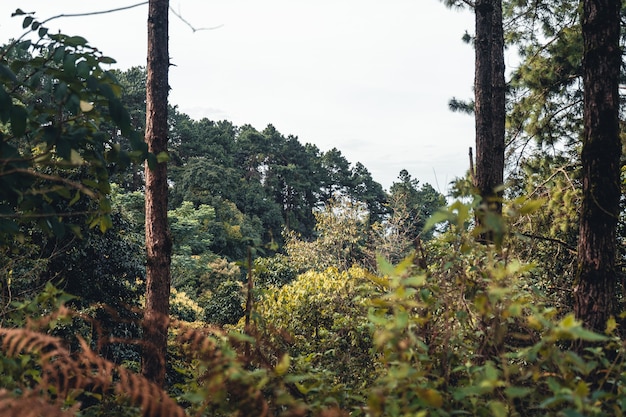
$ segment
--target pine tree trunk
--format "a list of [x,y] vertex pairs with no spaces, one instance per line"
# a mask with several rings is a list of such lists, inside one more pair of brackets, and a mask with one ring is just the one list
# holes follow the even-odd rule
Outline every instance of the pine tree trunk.
[[619,82],[621,59],[621,51],[619,45],[621,1],[617,0],[585,0],[583,6],[583,20],[582,25],[584,46],[583,65],[584,99],[584,131],[582,155],[583,198],[581,211],[578,250],[578,269],[574,290],[575,314],[589,328],[599,331],[605,330],[607,320],[616,310],[617,279],[615,269],[616,249],[616,229],[619,210],[620,188],[620,166],[621,146],[619,126]]
[[506,115],[505,100],[506,96],[504,46],[503,17],[502,0],[493,0],[494,8],[492,38],[492,42],[491,46],[492,50],[491,60],[492,70],[492,117],[493,141],[488,151],[492,153],[493,163],[493,170],[491,178],[492,183],[490,185],[492,192],[496,197],[492,204],[492,210],[498,214],[502,214],[502,190],[494,191],[494,189],[502,186],[504,182],[505,148],[505,127]]
[[[160,385],[164,384],[169,313],[171,246],[172,247],[167,218],[167,166],[164,161],[151,168],[145,163],[145,219],[147,260],[146,271],[146,302],[143,325],[142,375]],[[169,60],[168,45],[168,22],[169,0],[150,0],[148,22],[148,48],[146,98],[146,140],[150,152],[156,154],[167,151],[168,79]]]
[[[504,160],[505,98],[504,63],[504,48],[502,18],[502,5],[501,0],[476,0],[475,5],[476,33],[475,44],[475,114],[476,136],[476,171],[474,175],[475,185],[483,201],[482,211],[477,214],[478,226],[483,225],[482,221],[486,211],[501,214],[501,192],[498,188],[503,184]],[[483,233],[480,239],[488,242],[493,241],[493,233]]]

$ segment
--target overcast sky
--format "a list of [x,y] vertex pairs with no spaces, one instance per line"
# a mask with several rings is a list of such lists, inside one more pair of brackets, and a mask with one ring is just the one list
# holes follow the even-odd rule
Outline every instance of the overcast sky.
[[[249,124],[260,130],[271,123],[284,135],[295,135],[304,143],[315,143],[323,152],[336,146],[352,164],[361,161],[386,190],[396,180],[400,169],[406,169],[422,183],[428,182],[444,193],[453,177],[464,175],[468,167],[468,148],[474,144],[473,117],[449,112],[447,102],[454,96],[465,99],[472,95],[474,57],[472,48],[460,40],[465,31],[473,32],[473,16],[470,12],[446,9],[438,0],[170,0],[171,6],[195,28],[218,28],[194,31],[170,12],[170,54],[173,65],[170,71],[170,102],[195,119],[228,120],[237,125]],[[51,30],[86,37],[91,44],[118,61],[116,68],[124,69],[145,64],[147,4],[128,10],[104,15],[56,19],[46,24]],[[0,43],[22,34],[21,18],[10,18],[11,13],[18,7],[28,12],[34,11],[39,21],[55,15],[98,11],[132,5],[140,0],[110,0],[103,2],[76,0],[0,0]]]

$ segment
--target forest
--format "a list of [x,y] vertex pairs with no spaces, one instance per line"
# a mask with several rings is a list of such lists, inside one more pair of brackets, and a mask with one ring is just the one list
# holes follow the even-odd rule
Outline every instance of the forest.
[[[80,35],[52,34],[36,14],[14,11],[26,32],[0,46],[0,416],[497,416],[620,416],[626,413],[626,313],[623,296],[625,249],[622,88],[625,75],[622,59],[626,10],[618,0],[444,0],[442,7],[467,7],[476,15],[475,33],[465,35],[476,55],[474,97],[450,100],[450,110],[471,114],[476,124],[476,147],[470,150],[467,175],[454,180],[447,196],[403,170],[386,191],[362,163],[349,161],[339,149],[322,150],[274,127],[237,126],[227,120],[193,119],[168,100],[168,0],[149,0],[147,67],[108,69],[115,62]],[[520,64],[505,71],[504,52],[517,52]]]

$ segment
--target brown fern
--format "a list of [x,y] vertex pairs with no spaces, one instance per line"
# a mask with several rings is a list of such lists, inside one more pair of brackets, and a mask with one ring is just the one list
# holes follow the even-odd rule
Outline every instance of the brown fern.
[[[61,400],[83,392],[91,392],[101,394],[114,394],[130,400],[132,404],[140,406],[145,417],[170,416],[174,417],[185,416],[184,411],[159,387],[137,374],[104,359],[91,349],[83,339],[79,338],[81,349],[73,354],[65,347],[62,339],[31,330],[0,328],[0,337],[2,337],[2,348],[7,356],[16,357],[24,353],[38,355],[42,377],[30,387],[25,387],[25,396],[32,397],[34,393],[40,393],[47,398],[38,398],[38,403],[52,407],[60,413]],[[0,400],[0,406],[13,407],[19,406],[24,398],[20,399],[6,396],[7,400]],[[40,413],[39,415],[68,415],[66,414]]]

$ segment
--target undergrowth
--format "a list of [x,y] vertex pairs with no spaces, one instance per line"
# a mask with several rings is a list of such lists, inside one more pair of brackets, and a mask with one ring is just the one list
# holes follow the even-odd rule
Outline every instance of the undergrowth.
[[[64,306],[71,297],[49,285],[35,299],[13,304],[0,329],[0,415],[41,416],[357,416],[622,416],[626,407],[626,353],[615,318],[610,320],[603,334],[591,332],[566,311],[557,310],[558,303],[542,292],[533,272],[534,266],[514,258],[505,238],[498,247],[477,243],[471,224],[471,206],[457,203],[435,217],[447,221],[446,229],[425,246],[425,250],[393,266],[381,258],[376,275],[357,268],[344,273],[334,269],[303,274],[286,286],[262,289],[250,326],[219,327],[173,320],[170,329],[168,383],[164,390],[146,380],[139,373],[140,364],[131,359],[117,364],[100,354],[106,346],[114,344],[140,345],[142,341],[104,335],[95,319]],[[535,210],[539,205],[519,201],[510,216]],[[507,234],[507,219],[496,225],[499,233]],[[71,335],[68,329],[80,329]]]

